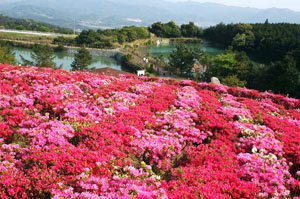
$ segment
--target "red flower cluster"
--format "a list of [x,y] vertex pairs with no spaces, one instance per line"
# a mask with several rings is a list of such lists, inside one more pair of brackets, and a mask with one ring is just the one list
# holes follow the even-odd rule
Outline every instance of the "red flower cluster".
[[190,81],[177,82],[176,80],[131,76],[109,77],[82,72],[70,72],[45,68],[0,65],[0,198],[124,198],[229,198],[300,198],[300,100],[244,88],[234,88]]

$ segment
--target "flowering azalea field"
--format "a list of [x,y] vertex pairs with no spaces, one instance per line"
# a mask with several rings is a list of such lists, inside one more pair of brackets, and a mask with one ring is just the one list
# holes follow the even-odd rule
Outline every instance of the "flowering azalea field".
[[225,198],[300,198],[300,100],[285,97],[266,92],[262,93],[244,88],[234,88],[190,81],[181,81],[133,76],[109,77],[83,72],[72,72],[33,67],[18,67],[0,64],[0,198],[71,198],[120,199],[135,198],[139,199],[162,198]]

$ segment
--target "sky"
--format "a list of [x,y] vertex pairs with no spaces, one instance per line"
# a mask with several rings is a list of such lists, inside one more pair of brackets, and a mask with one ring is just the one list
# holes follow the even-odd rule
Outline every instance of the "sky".
[[[300,11],[300,0],[194,0],[192,1],[203,2],[213,2],[222,4],[226,5],[235,6],[247,7],[262,8],[270,8],[274,7],[279,8],[286,8],[297,11]],[[168,0],[171,1],[189,1],[187,0]]]

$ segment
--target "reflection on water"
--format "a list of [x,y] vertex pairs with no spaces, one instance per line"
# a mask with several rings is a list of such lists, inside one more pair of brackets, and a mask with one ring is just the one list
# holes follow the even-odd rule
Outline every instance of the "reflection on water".
[[[160,57],[158,56],[162,55],[166,58],[168,58],[171,53],[176,47],[179,44],[173,43],[170,43],[166,44],[162,44],[158,46],[152,46],[147,48],[142,51],[147,54],[148,53],[153,56],[156,57]],[[224,52],[224,50],[215,46],[210,43],[206,42],[201,43],[203,44],[195,43],[186,43],[187,47],[192,48],[197,48],[201,47],[202,50],[207,53],[211,55],[211,56],[215,56]]]
[[[109,67],[120,70],[124,69],[119,62],[117,62],[114,58],[98,56],[92,56],[92,64],[88,67],[91,68],[102,68]],[[74,60],[74,56],[73,54],[69,54],[65,52],[54,52],[55,56],[54,62],[59,66],[62,64],[64,70],[69,70],[71,69],[71,65]],[[15,47],[11,48],[16,55],[17,60],[21,65],[22,61],[20,55],[21,55],[26,59],[31,60],[31,56],[30,55],[33,51],[30,49]]]

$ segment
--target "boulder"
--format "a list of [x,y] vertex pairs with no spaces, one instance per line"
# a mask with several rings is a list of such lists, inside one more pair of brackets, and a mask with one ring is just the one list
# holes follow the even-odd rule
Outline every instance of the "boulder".
[[218,78],[216,77],[212,77],[211,79],[211,83],[217,85],[221,85],[221,84]]

